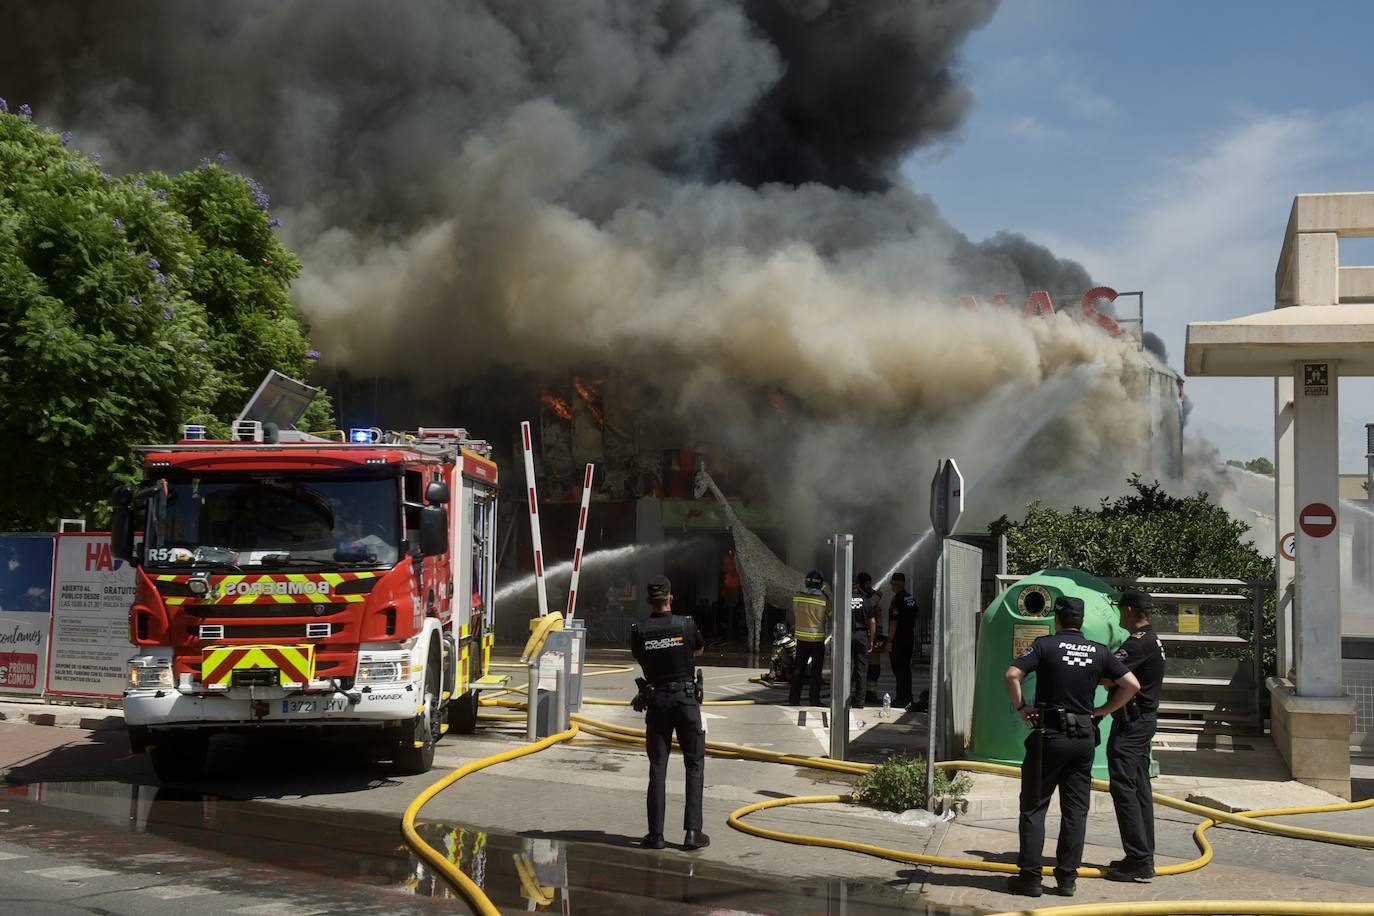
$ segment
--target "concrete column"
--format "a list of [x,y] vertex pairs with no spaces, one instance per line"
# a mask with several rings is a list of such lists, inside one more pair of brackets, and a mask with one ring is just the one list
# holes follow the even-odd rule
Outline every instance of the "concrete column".
[[1328,507],[1332,516],[1338,512],[1338,367],[1334,361],[1319,363],[1305,361],[1294,364],[1294,434],[1297,543],[1294,584],[1296,609],[1294,625],[1295,685],[1299,697],[1344,697],[1341,681],[1341,606],[1340,539],[1338,529],[1316,538],[1302,529],[1322,523],[1318,516],[1328,514],[1323,510],[1304,514],[1304,508],[1318,504]]
[[1336,305],[1339,301],[1339,247],[1338,235],[1334,232],[1306,232],[1295,235],[1292,265],[1292,287],[1294,304],[1308,306]]
[[1276,618],[1277,672],[1281,677],[1289,675],[1293,664],[1293,592],[1294,562],[1283,557],[1283,542],[1285,535],[1296,530],[1294,519],[1294,468],[1293,403],[1294,381],[1293,377],[1281,376],[1275,378],[1275,444],[1274,448],[1275,486],[1274,550],[1276,577]]

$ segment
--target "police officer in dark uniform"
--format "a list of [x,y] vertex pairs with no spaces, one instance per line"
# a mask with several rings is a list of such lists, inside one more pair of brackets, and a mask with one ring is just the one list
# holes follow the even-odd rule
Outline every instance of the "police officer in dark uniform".
[[864,708],[870,655],[877,648],[877,626],[878,604],[875,598],[876,594],[871,587],[872,577],[867,573],[861,572],[855,577],[850,600],[851,617],[850,696],[852,708]]
[[923,712],[928,706],[928,691],[924,691],[920,702],[913,704],[912,689],[912,667],[919,610],[916,600],[906,589],[906,576],[899,572],[893,574],[890,581],[893,597],[889,610],[889,642],[892,665],[896,681],[896,693],[895,704],[898,709],[912,708]]
[[1125,857],[1110,863],[1107,878],[1119,881],[1147,880],[1154,877],[1154,820],[1150,778],[1150,747],[1157,725],[1157,706],[1165,668],[1165,654],[1159,636],[1153,631],[1149,617],[1150,597],[1140,591],[1127,590],[1117,602],[1120,626],[1131,635],[1116,652],[1116,657],[1139,681],[1141,690],[1113,715],[1113,725],[1107,748],[1111,791]]
[[[1138,681],[1105,646],[1085,639],[1081,631],[1085,612],[1082,600],[1061,595],[1054,604],[1058,632],[1037,638],[1006,670],[1005,679],[1010,699],[1023,720],[1035,730],[1026,740],[1020,797],[1018,874],[1007,879],[1009,892],[1035,897],[1042,895],[1042,854],[1046,810],[1056,787],[1060,792],[1061,820],[1054,870],[1059,895],[1072,897],[1083,850],[1090,797],[1094,750],[1098,740],[1095,719],[1110,714],[1127,702],[1139,689]],[[1031,672],[1037,675],[1034,706],[1025,704],[1021,680]],[[1117,686],[1105,706],[1094,709],[1095,690],[1099,684]]]
[[684,762],[686,777],[683,848],[691,850],[709,846],[709,838],[702,830],[702,800],[704,776],[705,736],[700,711],[700,698],[694,658],[704,652],[704,641],[691,618],[672,615],[671,583],[665,576],[649,580],[646,597],[653,610],[649,617],[632,628],[631,649],[644,674],[634,708],[646,710],[646,749],[650,764],[647,797],[648,832],[641,843],[645,848],[664,849],[665,785],[672,738],[676,734]]

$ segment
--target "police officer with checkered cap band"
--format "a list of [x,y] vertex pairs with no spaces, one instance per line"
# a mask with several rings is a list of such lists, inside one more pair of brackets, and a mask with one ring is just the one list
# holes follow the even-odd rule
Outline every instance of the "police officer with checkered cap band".
[[[1060,793],[1061,819],[1054,869],[1058,894],[1072,897],[1084,845],[1095,746],[1098,742],[1097,720],[1123,706],[1139,689],[1139,682],[1105,646],[1086,639],[1081,632],[1085,609],[1081,599],[1061,595],[1054,603],[1057,633],[1037,638],[1005,671],[1005,680],[1010,698],[1022,719],[1035,729],[1026,741],[1020,797],[1018,874],[1007,879],[1009,892],[1037,897],[1043,893],[1041,858],[1046,810],[1056,788]],[[1021,681],[1029,673],[1037,674],[1034,705],[1025,703]],[[1094,709],[1095,691],[1099,684],[1117,687],[1105,706]]]
[[1154,876],[1154,819],[1150,777],[1150,747],[1157,725],[1156,714],[1165,668],[1165,653],[1159,637],[1153,630],[1149,619],[1150,597],[1141,591],[1128,590],[1115,602],[1119,610],[1119,624],[1131,635],[1114,654],[1140,681],[1140,690],[1129,702],[1113,714],[1113,725],[1107,748],[1111,792],[1125,857],[1110,863],[1107,878],[1120,881],[1148,880]]
[[704,652],[704,641],[691,618],[672,615],[672,596],[670,580],[660,575],[647,582],[647,600],[653,610],[648,618],[632,627],[631,653],[642,668],[647,689],[651,691],[646,707],[646,749],[650,764],[647,797],[648,832],[641,843],[645,848],[662,849],[666,844],[663,837],[667,769],[672,740],[675,733],[683,756],[686,777],[684,819],[685,837],[683,847],[690,850],[709,846],[709,838],[702,830],[702,800],[704,779],[705,735],[700,710],[694,658]]

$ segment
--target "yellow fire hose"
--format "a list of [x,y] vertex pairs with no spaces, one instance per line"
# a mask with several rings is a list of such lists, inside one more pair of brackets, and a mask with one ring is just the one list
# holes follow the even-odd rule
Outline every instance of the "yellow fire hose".
[[1022,911],[1007,911],[993,916],[1367,916],[1374,913],[1374,903],[1340,903],[1260,900],[1178,900],[1172,901],[1128,902],[1120,901],[1107,903],[1054,906]]
[[[441,791],[467,775],[508,760],[538,752],[583,733],[622,744],[643,744],[644,730],[574,715],[569,730],[526,746],[487,757],[461,767],[428,788],[407,807],[401,829],[408,844],[437,869],[482,916],[499,913],[479,887],[419,837],[412,824],[421,807]],[[1155,803],[1204,818],[1192,834],[1201,854],[1193,860],[1156,869],[1161,877],[1199,870],[1212,860],[1213,850],[1204,833],[1221,822],[1283,837],[1374,849],[1374,837],[1306,828],[1260,820],[1267,817],[1356,810],[1374,806],[1374,799],[1334,805],[1257,810],[1240,813],[1227,812],[1153,793]],[[730,814],[727,821],[732,828],[763,838],[795,844],[833,848],[912,864],[985,872],[1016,873],[1016,865],[979,860],[934,856],[851,841],[767,829],[744,823],[744,817],[762,810],[802,804],[852,803],[858,800],[853,795],[826,795],[771,799],[741,807]],[[1045,916],[1124,916],[1156,914],[1292,914],[1298,916],[1329,914],[1374,914],[1374,904],[1350,904],[1260,901],[1155,901],[1147,903],[1115,903],[1049,907],[1023,912]],[[712,756],[751,760],[858,775],[869,771],[874,765],[781,753],[729,743],[707,741],[705,750]],[[937,768],[981,772],[1020,778],[1018,767],[972,761],[941,761]],[[481,705],[525,709],[525,701],[484,699]],[[1080,877],[1103,877],[1105,870],[1086,866],[1077,870]],[[1107,781],[1093,780],[1094,790],[1108,791]],[[740,706],[743,701],[713,701]]]
[[492,903],[480,887],[436,849],[421,838],[415,828],[415,820],[421,808],[440,792],[470,774],[500,763],[537,753],[557,743],[570,740],[577,734],[578,726],[573,723],[568,730],[522,747],[492,755],[462,766],[429,786],[412,801],[403,814],[401,829],[406,843],[432,867],[447,880],[480,916],[501,916],[500,912]]

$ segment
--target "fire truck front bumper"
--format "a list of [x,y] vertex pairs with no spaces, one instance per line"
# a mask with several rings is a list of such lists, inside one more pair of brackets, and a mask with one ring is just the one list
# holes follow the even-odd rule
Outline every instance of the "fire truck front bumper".
[[413,684],[378,685],[343,691],[337,690],[328,682],[313,682],[307,690],[266,687],[238,687],[212,693],[187,686],[150,690],[132,689],[125,693],[123,701],[126,724],[133,727],[212,727],[220,729],[237,727],[336,725],[384,725],[412,721],[420,708],[424,698]]

